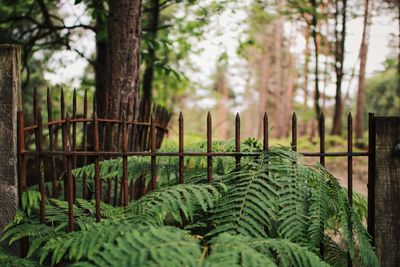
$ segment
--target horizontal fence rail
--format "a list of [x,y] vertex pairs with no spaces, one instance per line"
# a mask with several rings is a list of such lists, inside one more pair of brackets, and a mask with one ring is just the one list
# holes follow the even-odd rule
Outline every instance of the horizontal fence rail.
[[[210,183],[213,179],[213,157],[235,157],[236,167],[240,168],[241,157],[257,156],[265,152],[241,152],[240,117],[237,113],[235,120],[235,148],[233,152],[213,151],[212,118],[210,111],[206,119],[206,147],[204,152],[197,152],[185,151],[184,140],[184,115],[180,113],[178,119],[178,150],[174,152],[163,152],[158,150],[165,135],[168,131],[167,125],[171,115],[158,108],[152,109],[145,120],[142,116],[142,121],[129,121],[126,112],[122,112],[120,119],[110,119],[98,118],[95,105],[93,109],[92,119],[88,117],[87,93],[85,92],[82,118],[78,118],[76,110],[77,105],[76,92],[74,92],[72,118],[65,111],[65,105],[62,91],[60,105],[61,119],[53,120],[51,96],[48,89],[47,98],[47,122],[43,124],[41,112],[38,107],[36,89],[34,95],[34,119],[32,125],[25,125],[23,112],[18,113],[19,144],[18,148],[19,158],[19,188],[20,194],[27,189],[27,175],[26,164],[29,156],[35,159],[41,197],[40,214],[41,223],[46,223],[45,206],[46,192],[44,184],[43,166],[44,158],[50,158],[51,174],[52,196],[57,197],[59,189],[55,171],[56,159],[62,159],[62,168],[65,173],[64,178],[65,198],[68,202],[69,218],[69,230],[74,232],[74,203],[76,198],[77,186],[75,178],[72,174],[72,170],[77,167],[77,159],[82,159],[83,165],[94,164],[95,203],[96,221],[100,221],[102,191],[107,190],[106,202],[111,203],[111,191],[114,186],[114,205],[118,205],[117,196],[119,191],[120,200],[118,204],[125,207],[132,198],[134,184],[128,182],[128,156],[150,157],[150,183],[147,189],[143,177],[138,180],[138,190],[143,193],[157,188],[157,157],[178,157],[177,171],[179,183],[185,183],[185,157],[207,157],[207,179]],[[352,131],[353,123],[351,113],[347,117],[347,151],[337,152],[327,152],[325,145],[325,118],[323,112],[319,119],[319,152],[298,152],[306,157],[318,157],[321,165],[325,166],[326,157],[347,157],[348,198],[351,206],[353,195],[353,157],[369,157],[369,169],[373,168],[371,158],[371,142],[369,146],[369,151],[361,152],[353,152],[353,135]],[[106,183],[102,183],[100,170],[101,160],[122,158],[122,166],[123,172],[119,187],[117,177],[113,186],[111,179]],[[292,117],[291,146],[294,151],[298,151],[297,116],[294,112]],[[264,151],[269,150],[269,122],[267,112],[263,118],[263,138],[262,142]],[[82,197],[87,199],[88,195],[86,176],[82,183]],[[147,143],[141,151],[134,146],[137,136],[142,138],[138,141]],[[34,148],[25,146],[25,140],[33,135],[35,142]],[[61,147],[58,143],[58,134],[55,127],[61,128]],[[78,146],[77,133],[80,125],[82,141]],[[106,150],[105,138],[110,138],[112,145]],[[369,171],[369,181],[373,180],[375,175]],[[322,256],[324,248],[321,243],[320,252]],[[48,132],[47,136],[42,135],[45,128]],[[373,209],[372,204],[368,209]],[[374,118],[372,113],[370,120]]]

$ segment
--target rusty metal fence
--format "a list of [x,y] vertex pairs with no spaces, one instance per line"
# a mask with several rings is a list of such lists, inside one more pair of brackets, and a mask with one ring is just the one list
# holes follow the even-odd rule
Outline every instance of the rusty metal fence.
[[[98,118],[95,104],[93,108],[92,116],[88,118],[88,104],[86,92],[83,102],[84,107],[82,116],[78,117],[76,111],[76,93],[73,98],[73,110],[72,117],[65,113],[65,106],[63,94],[60,101],[61,119],[54,120],[52,116],[52,104],[51,97],[48,91],[47,100],[47,123],[43,123],[41,113],[38,107],[36,93],[34,93],[34,125],[24,125],[24,112],[18,112],[19,144],[18,148],[19,160],[19,193],[26,190],[27,180],[26,165],[27,157],[34,157],[37,166],[41,166],[45,157],[51,158],[52,174],[52,197],[57,196],[57,184],[54,170],[55,166],[55,158],[61,158],[66,175],[64,176],[65,198],[68,202],[69,212],[69,230],[74,231],[74,217],[73,204],[76,197],[76,181],[71,172],[77,165],[77,158],[83,159],[83,165],[87,164],[90,158],[95,166],[95,194],[96,220],[100,222],[101,198],[105,186],[110,193],[112,184],[102,184],[100,170],[100,160],[111,158],[122,157],[123,171],[121,185],[122,203],[125,207],[132,198],[132,184],[128,184],[128,156],[151,157],[150,169],[151,179],[149,186],[149,191],[155,189],[157,184],[157,157],[178,157],[178,171],[179,183],[185,183],[185,172],[184,157],[207,157],[207,175],[208,181],[212,181],[213,177],[212,169],[213,163],[213,157],[234,157],[238,166],[243,156],[256,156],[263,152],[241,152],[240,115],[236,114],[235,125],[235,152],[213,151],[212,116],[208,112],[206,137],[207,143],[206,152],[189,152],[184,150],[184,118],[181,112],[179,116],[179,146],[177,152],[163,152],[157,151],[167,131],[167,126],[171,115],[160,107],[147,108],[148,112],[137,121],[128,120],[126,115],[122,114],[120,119],[110,119]],[[325,117],[322,113],[319,119],[319,152],[298,151],[306,157],[318,157],[321,164],[325,166],[325,158],[330,157],[342,157],[347,158],[348,198],[351,205],[353,196],[353,157],[368,157],[368,232],[373,236],[374,222],[373,215],[375,211],[374,202],[375,164],[374,157],[374,114],[369,114],[369,137],[368,152],[353,152],[353,123],[351,113],[347,118],[347,151],[337,152],[327,152],[325,144]],[[41,196],[40,215],[41,222],[45,222],[45,207],[46,191],[42,172],[39,183],[39,188]],[[267,151],[269,147],[269,124],[267,112],[263,118],[263,150]],[[293,113],[291,125],[291,148],[297,152],[297,116]],[[111,150],[106,150],[104,145],[106,136],[105,132],[108,127],[116,129],[111,136],[111,143],[115,144]],[[55,127],[62,128],[62,147],[58,146],[55,136]],[[77,145],[77,127],[80,123],[83,130],[80,150]],[[25,146],[25,140],[28,135],[32,135],[35,140],[35,146],[31,148]],[[147,143],[141,150],[134,146],[135,142]],[[82,197],[87,197],[85,178],[82,185],[83,189]],[[43,134],[43,129],[49,129],[46,139]],[[92,146],[88,146],[88,142],[92,142]]]

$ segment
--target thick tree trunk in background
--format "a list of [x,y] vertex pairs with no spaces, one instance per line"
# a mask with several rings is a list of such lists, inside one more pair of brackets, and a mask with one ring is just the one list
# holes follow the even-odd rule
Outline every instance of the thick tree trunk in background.
[[125,106],[130,98],[134,107],[138,108],[138,90],[140,67],[140,28],[141,0],[109,0],[109,26],[108,30],[109,50],[109,72],[108,115],[109,118],[118,118],[121,110],[121,104]]
[[[342,86],[343,72],[343,68],[345,49],[346,22],[347,0],[343,0],[339,11],[339,7],[338,0],[336,2],[335,27],[335,36],[336,40],[335,53],[335,61],[336,83],[336,89],[335,102],[333,123],[332,130],[332,135],[340,135],[342,128],[342,109],[343,111],[342,102],[342,91],[341,93]],[[339,15],[341,18],[341,29],[340,34],[338,30],[339,19]]]
[[[94,63],[95,77],[95,85],[96,97],[98,116],[101,118],[105,118],[107,115],[107,92],[108,70],[108,64],[107,60],[108,56],[107,34],[107,21],[103,15],[99,11],[95,18],[96,24],[96,58]],[[97,10],[105,11],[104,2],[100,0],[95,0],[94,4]]]
[[[148,46],[148,57],[146,61],[146,67],[143,76],[142,95],[142,99],[148,103],[152,102],[152,94],[154,74],[154,68],[153,64],[156,59],[155,50],[155,46]],[[154,40],[157,38],[157,34],[159,19],[159,0],[151,0],[151,11],[149,12],[148,25],[149,28],[147,33],[150,40]]]
[[319,119],[321,111],[321,110],[319,102],[320,98],[319,81],[319,53],[318,49],[317,28],[318,22],[317,18],[318,14],[317,13],[317,5],[316,0],[310,0],[312,7],[312,18],[311,23],[312,35],[314,43],[315,68],[314,72],[315,78],[315,84],[314,105],[316,114],[316,118],[319,123]]
[[356,139],[359,140],[363,138],[363,133],[364,129],[363,125],[364,105],[365,83],[365,75],[367,58],[369,41],[369,34],[371,22],[371,16],[369,10],[369,0],[365,0],[365,6],[363,26],[363,30],[359,56],[360,62],[359,72],[358,87],[357,99],[355,129]]

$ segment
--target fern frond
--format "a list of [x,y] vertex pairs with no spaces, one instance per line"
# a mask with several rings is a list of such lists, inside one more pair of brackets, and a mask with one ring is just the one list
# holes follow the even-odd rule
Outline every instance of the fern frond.
[[277,201],[280,184],[275,181],[268,173],[268,161],[269,155],[261,155],[258,160],[248,162],[241,170],[227,175],[226,182],[228,185],[228,190],[217,203],[212,218],[215,228],[210,234],[211,236],[222,232],[226,232],[234,234],[241,234],[256,237],[263,237],[267,236],[267,231],[272,230],[273,224],[277,217]]
[[150,214],[152,221],[156,220],[160,223],[165,219],[167,215],[171,215],[174,220],[180,223],[182,222],[182,214],[186,220],[192,221],[194,215],[198,210],[207,211],[214,206],[214,204],[218,199],[226,188],[222,182],[214,185],[210,185],[204,184],[200,185],[192,184],[182,184],[160,189],[146,195],[139,200],[129,205],[126,212],[128,217],[138,217],[143,216],[142,223],[146,223],[145,218],[149,218]]
[[320,260],[318,256],[311,252],[306,248],[300,246],[287,240],[281,239],[254,238],[238,235],[232,235],[225,233],[216,237],[211,240],[211,254],[205,261],[205,265],[214,266],[300,266],[330,266],[321,260]]
[[201,253],[199,242],[186,232],[178,228],[167,227],[153,227],[143,228],[139,230],[134,230],[117,239],[116,245],[109,243],[104,246],[104,250],[96,254],[91,260],[94,266],[119,266],[123,267],[138,266],[196,266]]

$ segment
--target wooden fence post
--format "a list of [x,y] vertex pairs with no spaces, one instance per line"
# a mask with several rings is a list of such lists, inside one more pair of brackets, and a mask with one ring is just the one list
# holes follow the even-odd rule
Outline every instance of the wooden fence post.
[[[19,45],[0,45],[0,238],[5,225],[9,223],[13,218],[18,207],[18,190],[17,153],[17,110],[22,110],[20,75],[20,62],[21,50]],[[11,249],[17,253],[15,247]]]
[[400,153],[400,117],[374,117],[375,139],[375,177],[374,186],[375,198],[375,213],[373,216],[375,220],[374,230],[375,236],[375,244],[377,253],[382,267],[389,266],[399,266],[400,262]]

